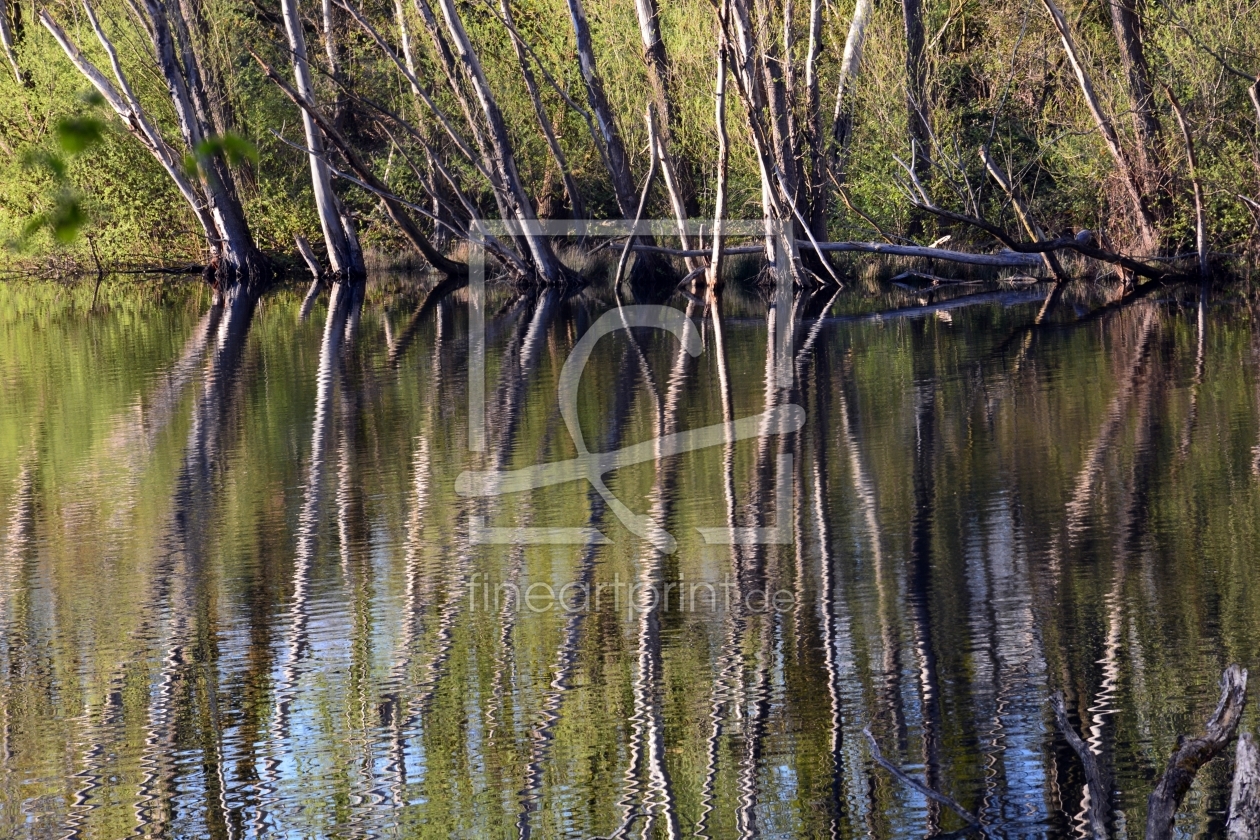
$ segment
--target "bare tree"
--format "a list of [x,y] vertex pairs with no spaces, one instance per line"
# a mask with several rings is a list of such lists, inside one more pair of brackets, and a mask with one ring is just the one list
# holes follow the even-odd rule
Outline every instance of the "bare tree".
[[[163,137],[135,95],[113,45],[88,1],[82,4],[95,33],[110,60],[116,86],[88,60],[46,9],[39,12],[41,23],[52,34],[80,73],[93,85],[128,128],[158,160],[201,224],[209,253],[207,273],[213,275],[221,288],[231,288],[240,281],[250,284],[265,277],[269,267],[255,245],[238,197],[234,179],[210,121],[211,107],[199,56],[194,48],[182,8],[168,6],[160,0],[145,0],[143,14],[159,71],[167,87],[182,140],[182,154]],[[182,161],[186,155],[197,161],[196,174],[186,173]]]
[[[303,26],[296,0],[280,0],[293,66],[297,93],[312,106],[301,110],[310,166],[312,186],[332,272],[340,279],[353,281],[362,280],[365,275],[363,256],[353,222],[332,188],[332,176],[324,156],[324,138],[312,114],[315,103]],[[336,50],[331,31],[329,0],[324,0],[325,36],[326,49],[331,66],[335,67]]]

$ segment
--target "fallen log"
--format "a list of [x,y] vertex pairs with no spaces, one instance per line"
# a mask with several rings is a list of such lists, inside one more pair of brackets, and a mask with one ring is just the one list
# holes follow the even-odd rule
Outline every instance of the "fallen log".
[[1221,678],[1221,696],[1215,711],[1207,722],[1204,734],[1197,737],[1180,736],[1177,748],[1169,759],[1165,771],[1148,799],[1146,840],[1172,840],[1176,812],[1200,768],[1223,750],[1235,733],[1246,702],[1247,671],[1235,664],[1228,667]]
[[[1033,268],[1042,266],[1041,257],[1036,254],[1027,254],[1005,251],[994,254],[971,253],[924,246],[912,246],[872,242],[817,242],[817,249],[826,252],[854,252],[919,258],[993,267]],[[636,245],[634,249],[683,257],[708,256],[710,249],[684,249],[659,246]],[[724,255],[754,254],[764,252],[764,246],[735,246],[721,249]],[[816,244],[801,239],[797,244],[803,248],[814,248]]]

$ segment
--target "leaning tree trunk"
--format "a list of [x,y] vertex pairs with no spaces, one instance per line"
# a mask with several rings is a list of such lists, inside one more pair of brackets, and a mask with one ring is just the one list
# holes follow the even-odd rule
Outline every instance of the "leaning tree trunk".
[[[325,160],[324,138],[310,110],[302,108],[302,115],[315,201],[327,249],[331,269],[338,279],[358,281],[364,277],[365,271],[362,253],[354,228],[332,187],[332,175]],[[315,108],[315,100],[303,27],[296,0],[280,0],[290,49],[298,94]],[[335,62],[336,52],[329,30],[326,34],[326,47],[330,62]]]
[[624,217],[632,218],[636,209],[634,183],[624,143],[617,127],[614,115],[596,67],[593,45],[587,20],[581,0],[566,0],[575,37],[580,70],[585,86],[588,102],[596,121],[605,147],[606,161],[619,210]]
[[844,165],[852,134],[854,108],[851,90],[856,81],[860,68],[872,4],[871,0],[856,0],[840,63],[836,97],[833,113],[826,167],[827,171],[822,174],[822,192],[815,202],[815,213],[816,225],[820,219],[825,219],[829,204],[829,189],[832,177],[842,188],[845,184]]
[[567,272],[554,254],[549,241],[539,230],[536,217],[519,175],[506,125],[477,55],[467,34],[453,0],[438,0],[453,44],[477,98],[487,125],[494,169],[506,190],[513,214],[520,227],[519,235],[525,242],[535,270],[541,280],[550,283],[558,283],[563,281]]
[[[674,133],[678,125],[678,117],[671,96],[672,71],[661,32],[657,0],[634,0],[643,47],[645,63],[649,72],[652,102],[658,118],[658,137],[661,154],[661,164],[675,214],[679,218],[689,218],[698,212],[693,178],[685,162],[675,159],[673,151]],[[684,248],[689,247],[684,236]]]
[[[930,125],[926,98],[927,76],[922,0],[902,0],[906,53],[906,100],[908,119],[908,135],[913,147],[913,154],[910,162],[916,176],[925,184],[930,172]],[[913,226],[918,227],[916,219]]]
[[1096,127],[1116,164],[1130,198],[1137,223],[1142,246],[1149,250],[1156,250],[1159,244],[1155,220],[1144,195],[1141,182],[1121,144],[1112,122],[1103,110],[1066,18],[1053,0],[1041,0],[1061,37],[1062,43]]
[[[96,35],[109,60],[117,86],[90,62],[46,10],[39,11],[40,21],[60,45],[77,70],[93,85],[124,123],[159,162],[201,225],[209,255],[208,275],[212,273],[220,289],[228,290],[241,286],[252,287],[267,276],[267,263],[255,246],[225,161],[206,141],[213,136],[207,125],[209,106],[198,59],[192,47],[187,24],[176,9],[175,20],[180,49],[177,53],[166,8],[154,0],[146,0],[147,26],[162,76],[167,86],[183,141],[183,152],[175,150],[158,131],[132,89],[113,46],[88,2],[83,7]],[[191,156],[198,162],[195,176],[186,172],[182,161]]]
[[9,12],[6,0],[0,0],[0,43],[12,68],[15,78],[20,84],[24,81],[16,58],[15,41],[9,22]]
[[500,8],[504,19],[508,27],[513,30],[512,42],[523,80],[526,85],[537,120],[553,159],[560,173],[573,219],[582,218],[585,214],[580,192],[555,133],[554,126],[543,105],[537,82],[530,64],[530,60],[523,42],[515,36],[515,27],[510,0],[500,0]]

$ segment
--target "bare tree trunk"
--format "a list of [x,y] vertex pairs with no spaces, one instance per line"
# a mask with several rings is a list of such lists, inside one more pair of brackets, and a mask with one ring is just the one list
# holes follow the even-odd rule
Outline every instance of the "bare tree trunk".
[[[536,117],[554,161],[562,178],[565,191],[573,218],[577,219],[585,216],[584,207],[578,186],[570,170],[558,141],[551,121],[546,112],[540,97],[538,86],[530,64],[530,60],[522,43],[513,36],[512,42],[524,82],[529,93]],[[500,0],[500,6],[504,19],[510,27],[514,29],[510,0]]]
[[[677,184],[671,190],[671,202],[681,206],[681,216],[688,218],[697,213],[694,179],[686,162],[675,160],[673,152],[674,133],[679,124],[671,96],[672,72],[659,24],[659,9],[657,0],[634,0],[643,47],[644,58],[652,85],[652,100],[658,119],[658,128],[661,145],[661,164],[664,170],[667,183]],[[676,205],[675,212],[679,215],[679,209]]]
[[1250,732],[1244,732],[1239,735],[1236,751],[1235,765],[1227,827],[1229,840],[1252,840],[1260,835],[1260,750]]
[[[987,170],[1009,198],[1017,216],[1028,235],[1036,242],[1045,241],[1046,237],[1041,227],[1034,221],[1028,208],[1018,194],[1006,173],[992,157],[987,148],[981,147],[981,156]],[[1065,282],[1068,278],[1055,254],[1047,251],[1041,254],[1044,265],[1056,279],[1058,283]]]
[[566,0],[575,37],[580,70],[584,81],[589,105],[598,125],[604,144],[607,164],[618,207],[623,216],[629,218],[635,211],[635,196],[634,183],[625,147],[615,121],[614,115],[596,67],[593,45],[585,12],[580,0]]
[[1134,0],[1108,0],[1113,30],[1125,70],[1132,119],[1137,143],[1137,162],[1148,193],[1155,193],[1167,178],[1159,154],[1158,141],[1160,126],[1156,113],[1150,74],[1141,39],[1140,21]]
[[[267,263],[255,246],[236,193],[232,177],[221,155],[205,142],[213,134],[209,129],[209,98],[203,84],[199,62],[193,50],[186,21],[177,8],[174,20],[180,48],[177,54],[166,7],[155,0],[146,0],[147,24],[158,65],[168,89],[184,143],[184,154],[177,152],[156,129],[128,83],[116,51],[89,3],[84,3],[85,12],[111,64],[118,85],[117,89],[80,51],[45,9],[40,11],[40,19],[80,73],[84,75],[159,163],[192,209],[202,227],[210,257],[210,266],[221,288],[230,291],[240,282],[249,285],[266,277]],[[195,177],[184,172],[183,157],[193,155],[199,167]]]
[[831,166],[834,171],[842,159],[849,145],[852,129],[853,111],[852,96],[846,95],[858,76],[872,5],[871,0],[857,0],[846,39],[840,65],[835,108],[833,113],[831,145]]
[[[856,0],[839,67],[839,76],[825,171],[820,174],[821,183],[820,194],[816,199],[814,208],[816,232],[826,233],[825,229],[817,226],[824,225],[829,203],[831,179],[843,187],[845,177],[842,169],[852,134],[854,109],[849,89],[858,77],[872,4],[872,0]],[[820,138],[820,147],[828,142]]]
[[1248,672],[1235,664],[1228,667],[1221,678],[1221,696],[1216,709],[1206,725],[1204,734],[1197,737],[1180,736],[1177,746],[1155,788],[1148,798],[1146,840],[1172,840],[1176,813],[1198,770],[1222,751],[1233,737],[1245,707]]
[[262,266],[255,266],[261,257],[256,250],[236,192],[233,177],[221,155],[205,149],[204,144],[213,134],[209,96],[204,86],[199,58],[193,49],[187,23],[180,8],[171,8],[162,0],[145,0],[152,40],[159,68],[165,80],[185,144],[197,160],[200,185],[218,234],[220,251],[216,271],[231,286],[237,274],[247,276],[254,274]]
[[1052,0],[1042,0],[1061,37],[1067,57],[1073,69],[1096,126],[1119,170],[1132,203],[1143,247],[1149,250],[1156,250],[1159,244],[1154,219],[1144,197],[1142,187],[1121,145],[1117,134],[1110,120],[1103,111],[1089,75],[1083,64],[1070,28],[1062,12]]
[[448,258],[435,248],[407,213],[402,204],[373,173],[362,160],[349,142],[336,128],[329,119],[304,98],[299,95],[274,69],[255,53],[251,53],[267,77],[280,88],[285,95],[314,120],[318,128],[333,146],[339,151],[349,167],[359,179],[359,184],[383,199],[387,214],[407,238],[433,267],[453,278],[467,277],[467,267]]
[[526,244],[535,270],[540,278],[549,283],[562,282],[566,272],[552,250],[550,243],[538,230],[536,217],[518,173],[507,128],[476,53],[465,30],[453,0],[438,0],[456,53],[459,57],[477,97],[487,124],[495,169],[507,192],[513,214],[520,227],[519,234]]
[[1172,107],[1186,146],[1188,174],[1192,184],[1195,209],[1196,248],[1198,259],[1198,267],[1201,278],[1206,279],[1209,273],[1208,244],[1207,240],[1206,217],[1203,188],[1198,173],[1197,158],[1193,138],[1182,107],[1170,88],[1165,85],[1164,90]]
[[723,255],[723,239],[727,194],[727,180],[729,157],[729,143],[726,120],[726,96],[727,54],[729,47],[725,35],[730,0],[723,0],[719,14],[720,26],[715,91],[715,111],[718,140],[718,164],[711,252],[707,278],[709,299],[713,300],[722,282],[721,275]]
[[809,172],[810,186],[809,202],[811,214],[811,227],[815,236],[820,239],[827,239],[827,210],[825,197],[827,193],[826,148],[822,128],[822,115],[817,63],[821,48],[822,0],[810,0],[810,11],[808,41],[805,66],[806,108],[808,141],[811,155]]
[[511,199],[498,171],[493,165],[489,144],[480,123],[474,116],[474,109],[460,81],[461,73],[450,44],[444,34],[428,0],[413,0],[414,5],[421,17],[449,87],[464,116],[466,124],[480,153],[481,160],[474,163],[484,171],[490,183],[501,218],[508,219],[513,215],[510,207]]
[[[325,159],[324,138],[312,115],[315,101],[302,22],[296,0],[280,0],[291,54],[298,95],[311,104],[311,110],[301,108],[309,161],[313,192],[332,270],[341,279],[354,281],[362,279],[365,272],[361,250],[354,231],[346,222],[347,216],[332,187],[332,177]],[[325,43],[331,66],[336,61],[336,50],[331,36],[329,0],[324,0]]]
[[9,24],[9,12],[6,0],[0,0],[0,43],[12,68],[15,78],[20,84],[24,81],[16,58],[15,43],[12,31]]
[[922,0],[902,0],[906,53],[906,86],[909,137],[914,147],[911,164],[916,174],[921,180],[928,176],[930,169],[930,126],[926,94],[927,72]]

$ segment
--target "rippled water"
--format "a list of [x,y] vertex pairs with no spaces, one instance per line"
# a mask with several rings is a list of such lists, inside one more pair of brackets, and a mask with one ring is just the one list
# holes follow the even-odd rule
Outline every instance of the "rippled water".
[[[199,284],[107,281],[93,309],[93,288],[0,283],[0,836],[274,837],[921,836],[962,829],[962,820],[895,781],[872,761],[862,733],[869,726],[887,756],[978,813],[996,837],[1067,837],[1083,832],[1081,769],[1055,729],[1046,698],[1057,689],[1115,779],[1116,836],[1140,836],[1147,796],[1179,733],[1197,730],[1215,704],[1219,672],[1232,660],[1254,668],[1260,648],[1260,354],[1247,309],[1179,293],[1080,320],[1069,299],[1045,326],[1032,328],[1045,289],[975,295],[948,307],[910,292],[819,294],[773,311],[755,293],[729,290],[718,312],[678,297],[703,352],[691,357],[663,330],[620,331],[597,344],[576,394],[581,440],[596,454],[648,441],[645,458],[607,474],[609,501],[582,479],[497,497],[466,498],[455,491],[463,471],[514,470],[578,456],[556,394],[569,349],[617,301],[606,291],[515,298],[500,289],[486,303],[485,450],[470,452],[467,291],[413,319],[424,288],[403,278],[374,278],[357,317],[328,316],[326,299],[302,322],[300,291],[270,292],[251,313],[222,314]],[[651,440],[795,404],[804,411],[799,433],[768,424],[755,436],[661,458]],[[1201,772],[1178,821],[1183,832],[1221,833],[1230,766],[1223,758]],[[790,363],[768,362],[769,323],[792,323]],[[678,542],[669,554],[626,529],[644,514]],[[536,545],[549,532],[492,529],[586,529],[585,541]],[[751,527],[776,529],[769,545],[722,544]]]

